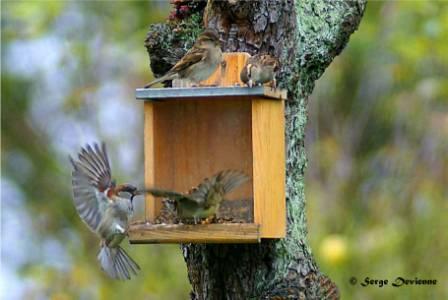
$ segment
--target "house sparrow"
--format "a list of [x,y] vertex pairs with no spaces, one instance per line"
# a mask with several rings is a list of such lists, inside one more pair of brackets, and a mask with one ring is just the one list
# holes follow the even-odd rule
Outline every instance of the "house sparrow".
[[210,178],[205,179],[198,187],[194,188],[187,194],[183,194],[176,192],[151,188],[144,191],[156,197],[168,198],[177,202],[176,203],[177,215],[182,220],[189,219],[193,219],[195,224],[197,224],[198,219],[207,218],[215,215],[225,195],[239,186],[243,183],[248,180],[247,176],[241,172],[233,170],[225,170],[227,171],[222,171]]
[[275,73],[279,67],[279,63],[276,58],[266,54],[258,54],[253,56],[248,59],[240,74],[240,79],[250,87],[254,85],[260,85],[272,81],[272,87],[276,89],[276,84]]
[[[101,238],[100,249],[97,257],[103,270],[112,278],[122,280],[131,278],[131,275],[137,275],[137,271],[141,269],[137,264],[119,245],[127,235],[128,223],[133,211],[133,205],[132,200],[138,193],[137,188],[129,184],[116,185],[115,181],[111,178],[111,170],[105,145],[104,143],[100,146],[96,143],[92,148],[89,144],[79,152],[77,162],[70,157],[71,164],[73,165],[72,177],[73,195],[74,204],[79,215],[89,228]],[[132,197],[124,197],[123,193],[128,193]]]
[[191,49],[163,76],[154,80],[146,85],[145,88],[151,87],[154,84],[168,80],[179,79],[187,79],[194,83],[198,83],[212,75],[222,61],[222,52],[220,46],[219,38],[216,32],[210,29],[207,29],[199,36]]

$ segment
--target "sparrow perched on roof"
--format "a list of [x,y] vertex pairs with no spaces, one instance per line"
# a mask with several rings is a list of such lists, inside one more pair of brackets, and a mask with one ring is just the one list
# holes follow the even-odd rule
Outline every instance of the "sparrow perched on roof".
[[200,185],[192,189],[188,194],[184,194],[172,191],[151,188],[144,191],[158,197],[167,198],[176,202],[177,215],[182,220],[189,219],[193,219],[196,225],[198,219],[207,218],[216,214],[221,202],[224,200],[224,196],[248,180],[248,177],[240,171],[230,170],[226,170],[218,173],[210,178],[205,179]]
[[[92,146],[88,145],[79,152],[77,161],[69,157],[73,167],[72,176],[73,198],[76,209],[79,215],[89,228],[101,238],[100,249],[97,257],[103,270],[112,278],[122,280],[131,278],[131,275],[136,275],[140,268],[136,262],[119,246],[121,242],[127,235],[128,223],[133,211],[133,197],[138,194],[137,188],[129,184],[125,184],[117,185],[111,176],[111,170],[105,144],[103,143],[100,147],[97,143]],[[123,193],[128,193],[131,197],[126,197]]]
[[194,83],[198,83],[212,75],[222,61],[222,52],[220,46],[219,38],[215,30],[207,29],[199,36],[191,49],[163,76],[154,80],[146,85],[145,88],[151,87],[154,84],[168,80],[179,79],[187,79]]
[[279,63],[277,58],[271,56],[266,54],[258,54],[253,56],[248,59],[240,74],[240,79],[250,87],[254,85],[260,85],[272,81],[273,88],[276,88],[276,83],[275,74],[279,67]]

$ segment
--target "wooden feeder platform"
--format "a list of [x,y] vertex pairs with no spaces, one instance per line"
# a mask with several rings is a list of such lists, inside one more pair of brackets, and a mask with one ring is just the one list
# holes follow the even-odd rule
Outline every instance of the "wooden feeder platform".
[[129,239],[132,244],[151,243],[255,243],[264,238],[283,238],[286,232],[284,101],[287,95],[285,90],[273,89],[267,85],[250,88],[243,85],[239,78],[240,72],[249,55],[245,53],[225,53],[226,68],[221,67],[208,79],[202,83],[209,87],[165,88],[136,89],[136,99],[144,101],[144,132],[145,186],[152,186],[184,192],[197,185],[205,178],[227,169],[241,170],[250,177],[249,181],[226,196],[226,202],[237,203],[237,199],[247,199],[250,218],[243,218],[242,222],[234,222],[190,225],[186,224],[158,224],[156,221],[162,210],[162,201],[147,194],[145,209],[145,221],[131,224],[129,231]]
[[129,239],[132,244],[157,243],[179,243],[180,240],[184,243],[256,243],[260,241],[260,236],[259,225],[251,223],[197,224],[198,225],[176,224],[155,224],[147,223],[145,224],[133,224],[130,229],[129,234]]

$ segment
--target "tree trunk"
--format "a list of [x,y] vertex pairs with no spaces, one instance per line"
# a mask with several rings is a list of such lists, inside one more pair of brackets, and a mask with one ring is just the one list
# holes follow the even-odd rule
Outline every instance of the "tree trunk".
[[357,29],[365,8],[365,1],[337,1],[317,0],[313,1],[271,0],[250,1],[234,0],[210,0],[206,2],[199,0],[173,0],[175,8],[169,23],[152,25],[145,42],[151,61],[151,67],[156,76],[165,73],[184,53],[192,44],[203,26],[217,29],[223,42],[223,52],[243,51],[251,53],[269,53],[279,58],[281,63],[279,86],[288,90],[288,100],[285,108],[287,153],[286,169],[287,173],[287,238],[280,240],[264,240],[259,244],[235,245],[190,244],[182,245],[183,254],[188,268],[189,278],[192,286],[191,299],[339,299],[339,294],[336,285],[320,272],[312,256],[307,241],[304,189],[304,173],[307,163],[304,146],[304,135],[307,118],[307,101],[316,81],[336,55],[340,53],[348,41],[350,35]]

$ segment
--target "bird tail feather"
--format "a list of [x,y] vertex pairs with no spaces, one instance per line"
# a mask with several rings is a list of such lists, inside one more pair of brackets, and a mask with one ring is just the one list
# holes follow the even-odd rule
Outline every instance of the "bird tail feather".
[[172,73],[168,73],[161,77],[155,79],[144,86],[144,88],[148,88],[156,84],[167,80],[171,80],[174,79],[173,75]]
[[111,248],[105,245],[102,245],[97,257],[100,263],[102,268],[111,278],[115,279],[124,280],[130,280],[132,275],[136,275],[140,268],[136,262],[125,252],[123,248],[118,247]]

